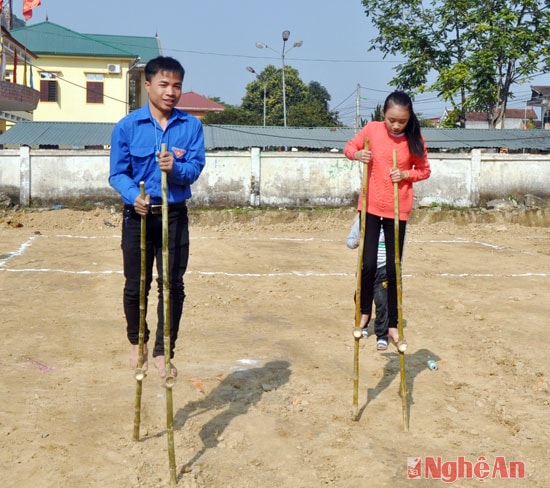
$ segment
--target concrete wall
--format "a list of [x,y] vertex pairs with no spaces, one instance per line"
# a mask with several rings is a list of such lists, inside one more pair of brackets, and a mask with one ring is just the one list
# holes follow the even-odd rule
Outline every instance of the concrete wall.
[[[291,152],[261,152],[257,147],[249,151],[224,151],[207,153],[207,165],[199,180],[194,184],[192,205],[209,207],[216,206],[346,206],[355,204],[362,178],[362,166],[337,153]],[[429,156],[433,174],[430,179],[415,184],[416,206],[428,206],[435,203],[463,207],[477,206],[491,199],[532,194],[545,199],[550,198],[550,156],[525,154],[490,154],[475,150],[467,154],[434,153]],[[71,205],[94,204],[100,202],[108,204],[121,202],[118,196],[108,183],[109,165],[109,151],[30,150],[27,146],[18,150],[0,150],[0,190],[22,205],[46,206],[56,204]]]

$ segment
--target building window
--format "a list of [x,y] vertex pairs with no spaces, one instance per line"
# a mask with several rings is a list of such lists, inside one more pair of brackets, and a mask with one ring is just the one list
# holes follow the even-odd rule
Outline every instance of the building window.
[[86,86],[86,103],[104,103],[104,74],[87,74],[86,77],[87,81]]
[[57,74],[45,72],[40,72],[40,96],[39,100],[42,102],[58,102],[58,89]]

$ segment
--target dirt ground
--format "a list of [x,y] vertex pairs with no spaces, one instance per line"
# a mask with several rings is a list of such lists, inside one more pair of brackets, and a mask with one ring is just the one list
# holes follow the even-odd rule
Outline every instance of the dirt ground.
[[[417,471],[407,469],[413,458],[423,462],[417,486],[438,486],[452,480],[452,467],[469,462],[476,469],[458,474],[455,486],[478,486],[483,476],[488,486],[550,487],[549,444],[550,211],[500,213],[417,210],[408,228],[403,265],[403,315],[408,347],[405,357],[410,430],[404,429],[399,356],[394,348],[377,353],[374,338],[360,341],[359,416],[353,418],[353,299],[357,253],[346,248],[345,240],[354,217],[353,209],[313,211],[191,211],[191,259],[186,281],[187,300],[176,355],[179,377],[174,389],[174,437],[178,486],[220,488],[409,487]],[[169,485],[165,391],[155,371],[150,371],[143,385],[140,442],[132,441],[136,381],[129,367],[121,298],[120,213],[110,209],[83,211],[60,209],[6,213],[0,217],[0,300],[3,351],[0,355],[0,469],[2,487],[161,487]],[[503,480],[515,473],[511,465],[526,467],[522,478]],[[431,372],[426,365],[429,358],[438,360],[439,369]],[[156,299],[154,292],[148,318],[153,323]],[[439,461],[443,471],[431,469]]]

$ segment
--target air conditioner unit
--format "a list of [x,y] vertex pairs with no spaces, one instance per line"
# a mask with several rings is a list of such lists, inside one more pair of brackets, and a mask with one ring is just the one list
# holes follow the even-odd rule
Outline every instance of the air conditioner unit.
[[121,72],[121,68],[120,64],[109,64],[108,63],[107,68],[108,73],[113,74],[118,74]]

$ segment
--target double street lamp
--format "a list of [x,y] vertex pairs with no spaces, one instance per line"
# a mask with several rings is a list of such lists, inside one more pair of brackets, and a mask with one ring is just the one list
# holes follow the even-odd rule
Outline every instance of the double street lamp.
[[286,108],[286,94],[285,71],[285,56],[292,48],[302,46],[303,41],[296,41],[289,50],[285,53],[286,45],[290,35],[290,31],[286,30],[282,32],[283,46],[282,52],[278,52],[269,46],[265,43],[261,42],[256,42],[256,47],[261,49],[266,48],[271,50],[277,54],[281,56],[282,64],[282,82],[283,104],[283,113],[284,127],[288,126],[287,125]]

